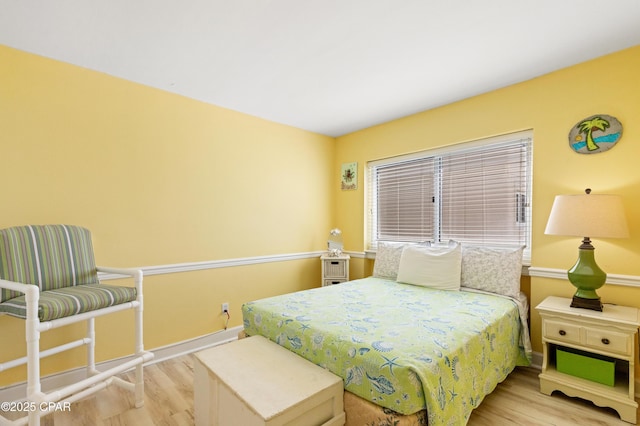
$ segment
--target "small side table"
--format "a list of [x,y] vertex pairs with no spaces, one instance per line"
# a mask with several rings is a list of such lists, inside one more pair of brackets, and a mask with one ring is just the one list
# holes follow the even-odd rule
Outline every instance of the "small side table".
[[350,256],[345,254],[338,256],[330,256],[329,254],[321,255],[322,269],[322,286],[338,284],[349,280],[349,264]]
[[[636,352],[635,339],[640,323],[640,310],[633,307],[605,304],[602,312],[593,310],[569,307],[572,299],[550,296],[536,307],[542,318],[543,361],[541,374],[539,375],[541,392],[550,396],[554,390],[558,390],[571,397],[578,397],[588,400],[599,406],[611,407],[617,411],[623,421],[635,424],[638,405],[634,398],[635,364]],[[557,349],[577,349],[587,357],[603,356],[614,359],[624,367],[615,371],[615,385],[611,386],[558,371],[557,366]]]

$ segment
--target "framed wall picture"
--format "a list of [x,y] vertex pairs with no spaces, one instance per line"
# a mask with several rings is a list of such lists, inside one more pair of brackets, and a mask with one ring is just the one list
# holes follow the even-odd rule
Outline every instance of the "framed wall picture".
[[357,190],[357,162],[353,162],[351,163],[343,163],[341,167],[341,190]]

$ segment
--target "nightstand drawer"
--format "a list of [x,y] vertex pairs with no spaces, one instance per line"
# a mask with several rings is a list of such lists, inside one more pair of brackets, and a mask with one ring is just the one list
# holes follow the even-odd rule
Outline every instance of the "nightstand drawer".
[[348,281],[345,279],[325,279],[323,282],[323,286],[327,286],[339,284]]
[[324,263],[325,278],[346,278],[347,270],[346,261],[342,259],[328,259],[323,261]]
[[625,334],[603,329],[585,328],[585,344],[590,347],[604,351],[627,355],[631,355],[631,347],[634,335]]
[[558,321],[548,320],[543,322],[543,337],[557,341],[571,343],[579,344],[581,340],[580,337],[580,331],[581,327],[580,326]]

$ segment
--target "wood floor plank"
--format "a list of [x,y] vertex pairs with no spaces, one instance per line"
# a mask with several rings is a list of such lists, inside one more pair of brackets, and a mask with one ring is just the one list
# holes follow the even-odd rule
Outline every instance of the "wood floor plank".
[[[43,417],[43,426],[189,426],[194,424],[193,398],[193,355],[186,355],[145,367],[145,407],[135,409],[132,394],[116,386],[112,386],[72,405],[70,412],[57,412]],[[568,397],[557,391],[550,397],[539,392],[538,369],[519,367],[487,397],[471,415],[468,426],[546,426],[550,425],[565,426],[621,426],[629,424],[621,420],[613,409],[598,407],[588,401]],[[134,377],[132,372],[123,374],[123,378],[130,380]]]

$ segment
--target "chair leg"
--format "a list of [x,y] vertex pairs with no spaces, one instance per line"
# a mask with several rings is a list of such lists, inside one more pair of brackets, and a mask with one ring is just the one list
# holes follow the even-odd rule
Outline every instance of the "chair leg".
[[[26,323],[27,365],[27,402],[37,408],[40,401],[41,392],[40,369],[40,348],[39,344],[40,336],[40,331],[38,330],[39,320],[36,316],[36,318],[27,318]],[[28,422],[29,426],[40,426],[40,414],[38,409],[30,409],[28,415]]]
[[87,327],[86,336],[88,340],[87,347],[87,371],[86,373],[88,378],[96,373],[95,360],[95,318],[89,318],[87,321]]
[[144,365],[140,364],[135,367],[135,407],[140,408],[144,406],[144,387],[143,370],[143,366]]
[[[135,352],[137,356],[141,356],[144,352],[143,337],[143,310],[142,295],[138,295],[138,299],[141,303],[134,309],[135,313],[135,347]],[[135,407],[140,409],[144,404],[144,388],[143,365],[142,363],[135,367]]]

